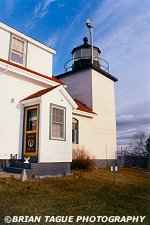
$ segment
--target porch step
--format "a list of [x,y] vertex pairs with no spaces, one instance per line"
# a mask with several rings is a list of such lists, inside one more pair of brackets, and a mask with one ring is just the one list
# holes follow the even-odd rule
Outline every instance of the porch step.
[[5,170],[4,171],[8,173],[14,173],[21,174],[23,170],[23,168],[11,167],[7,167],[3,169]]

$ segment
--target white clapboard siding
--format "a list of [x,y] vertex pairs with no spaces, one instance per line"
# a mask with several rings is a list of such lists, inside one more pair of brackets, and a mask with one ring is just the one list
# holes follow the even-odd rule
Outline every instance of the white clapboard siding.
[[[115,108],[114,85],[114,81],[108,78],[92,69],[87,69],[87,70],[76,72],[70,75],[62,77],[61,79],[68,87],[68,91],[72,94],[74,98],[76,98],[85,104],[93,110],[97,115],[92,118],[88,118],[81,116],[73,115],[74,118],[78,119],[79,123],[79,145],[84,147],[90,151],[91,155],[94,155],[96,159],[116,159],[116,125]],[[73,149],[77,147],[77,145],[73,145]]]
[[103,150],[104,153],[105,151],[105,158],[111,159],[116,158],[116,117],[115,106],[114,85],[114,81],[102,75],[96,71],[92,69],[92,87],[93,111],[95,111],[98,115],[94,118],[95,128],[95,132],[97,133],[97,137],[96,141],[98,142],[99,138],[101,141],[101,147],[99,151]]
[[26,43],[25,46],[26,46],[25,51],[25,63],[24,65],[20,64],[18,64],[27,68],[35,71],[48,76],[52,78],[52,57],[54,53],[55,55],[55,50],[52,49],[27,36],[16,30],[0,22],[0,58],[10,61],[10,53],[12,36],[14,36],[22,40]]
[[[39,161],[42,162],[71,162],[72,158],[72,108],[70,104],[62,94],[59,90],[59,88],[57,88],[42,96],[42,99],[40,107],[40,129],[41,131],[40,136],[39,157]],[[52,140],[49,137],[50,133],[50,103],[65,107],[66,109],[66,141]]]
[[37,71],[40,73],[44,74],[50,77],[52,77],[52,54],[48,53],[50,52],[45,51],[37,46],[34,45],[30,43],[28,43],[27,50],[27,62],[26,67],[32,70]]
[[[32,81],[28,79],[24,78],[25,79],[21,78],[19,74],[15,76],[9,72],[9,74],[0,74],[0,159],[4,159],[4,158],[8,159],[10,158],[10,154],[16,154],[20,157],[22,149],[22,142],[23,120],[23,114],[22,107],[20,103],[21,100],[34,93],[38,91],[47,87],[48,86],[43,84],[41,85],[36,82],[36,84]],[[14,98],[14,103],[13,101]]]
[[82,102],[88,106],[86,107],[92,108],[92,74],[91,70],[87,69],[88,70],[80,71],[76,72],[70,75],[62,77],[61,79],[67,86],[67,90],[73,98],[78,100]]
[[0,27],[0,58],[2,58],[6,60],[8,60],[9,51],[10,41],[10,33],[4,30],[3,31]]

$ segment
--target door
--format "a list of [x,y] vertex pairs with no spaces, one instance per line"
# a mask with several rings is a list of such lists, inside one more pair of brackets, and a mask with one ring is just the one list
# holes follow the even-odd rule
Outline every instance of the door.
[[33,157],[37,157],[38,147],[38,132],[39,111],[39,106],[36,105],[31,107],[25,108],[25,112],[24,127],[24,150],[23,155]]

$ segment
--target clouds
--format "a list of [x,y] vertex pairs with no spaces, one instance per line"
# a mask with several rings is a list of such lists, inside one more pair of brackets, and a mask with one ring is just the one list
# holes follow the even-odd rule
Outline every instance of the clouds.
[[126,115],[122,115],[118,116],[117,121],[118,138],[118,144],[120,145],[124,144],[128,144],[131,137],[132,136],[140,130],[142,131],[142,130],[146,132],[146,134],[149,134],[150,128],[149,130],[150,118],[150,114],[124,114]]
[[[102,6],[98,8],[93,18],[94,28],[94,32],[95,40],[97,45],[102,47],[103,51],[102,52],[112,63],[112,68],[114,72],[121,63],[121,66],[132,58],[131,62],[135,61],[140,58],[147,55],[149,48],[147,48],[150,43],[149,34],[149,29],[147,29],[149,25],[150,19],[150,11],[147,10],[146,5],[138,4],[138,1],[116,1],[112,0],[108,1],[106,0]],[[111,6],[107,11],[106,9],[109,3]],[[129,4],[132,2],[131,6]]]
[[33,18],[35,19],[39,18],[37,19],[43,19],[41,18],[45,17],[48,12],[48,8],[50,4],[56,1],[57,0],[45,0],[47,1],[42,2],[44,1],[39,1],[39,2],[35,7],[33,11]]
[[146,125],[148,125],[150,121],[150,114],[128,114],[126,115],[122,115],[118,116],[117,120],[117,124],[118,128],[123,129],[131,127],[138,127]]
[[49,6],[57,0],[40,0],[42,1],[38,1],[38,2],[34,7],[32,12],[31,13],[31,17],[29,21],[25,24],[26,30],[28,31],[34,28],[38,21],[39,20],[44,19],[44,17],[48,14],[49,10]]
[[46,45],[50,47],[56,48],[57,43],[59,40],[58,36],[59,38],[59,36],[54,34],[50,36],[45,42]]
[[94,27],[94,34],[96,45],[99,46],[102,51],[102,58],[104,58],[110,63],[110,72],[118,77],[119,81],[115,84],[116,90],[116,99],[117,121],[117,128],[118,144],[127,144],[130,137],[139,130],[149,131],[150,111],[150,88],[149,90],[150,82],[149,72],[150,70],[150,65],[149,61],[150,55],[150,29],[148,29],[150,22],[150,5],[149,1],[144,1],[142,6],[140,0],[131,0],[123,1],[105,0],[95,11],[92,18]]

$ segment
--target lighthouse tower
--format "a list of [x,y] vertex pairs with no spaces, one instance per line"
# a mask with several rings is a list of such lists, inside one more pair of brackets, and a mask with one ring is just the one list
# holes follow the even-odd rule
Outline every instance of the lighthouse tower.
[[73,113],[73,121],[76,120],[78,127],[76,131],[78,137],[76,142],[73,143],[73,149],[79,146],[83,146],[92,153],[90,154],[95,156],[96,162],[97,167],[105,167],[114,164],[116,161],[116,120],[115,105],[114,84],[117,80],[117,78],[109,73],[109,66],[107,62],[100,57],[101,52],[99,48],[93,45],[93,38],[92,27],[89,20],[86,24],[90,31],[90,45],[88,42],[88,38],[86,37],[83,38],[83,44],[77,47],[72,50],[72,59],[68,61],[65,65],[65,72],[57,76],[57,77],[67,85],[67,90],[69,93],[76,101],[90,109],[94,113],[82,115],[77,114],[75,110]]

